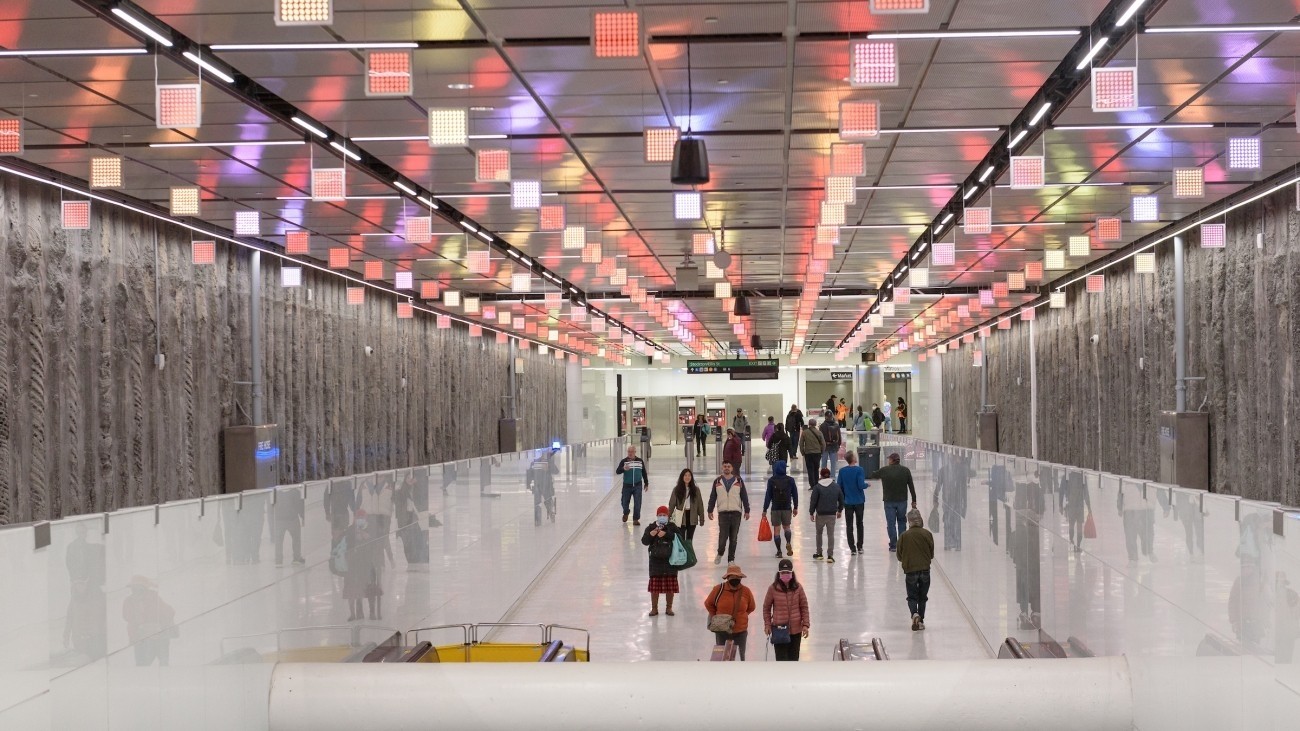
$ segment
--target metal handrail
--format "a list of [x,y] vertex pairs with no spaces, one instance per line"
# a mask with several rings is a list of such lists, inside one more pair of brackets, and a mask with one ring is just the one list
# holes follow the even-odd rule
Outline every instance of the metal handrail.
[[877,637],[871,639],[871,645],[877,661],[886,661],[890,659],[884,645],[882,640]]
[[588,663],[591,659],[590,648],[590,638],[591,634],[589,630],[582,628],[555,624],[547,625],[546,632],[546,638],[549,642],[554,636],[554,630],[558,629],[568,631],[579,632],[583,633],[585,640],[585,650]]
[[1007,651],[1008,655],[1004,657],[999,652],[999,659],[1028,659],[1031,657],[1021,643],[1015,637],[1007,637],[1001,647]]
[[477,644],[484,640],[479,640],[479,628],[489,628],[489,632],[484,635],[492,633],[490,632],[501,628],[518,627],[537,628],[541,631],[542,643],[545,644],[549,638],[548,626],[540,623],[508,623],[495,622],[491,623],[478,623],[470,625],[471,629],[472,644]]
[[471,633],[472,624],[447,624],[413,629],[407,631],[406,636],[407,644],[415,644],[419,642],[418,637],[420,632],[433,632],[456,628],[462,630],[462,647],[464,655],[464,662],[470,662]]

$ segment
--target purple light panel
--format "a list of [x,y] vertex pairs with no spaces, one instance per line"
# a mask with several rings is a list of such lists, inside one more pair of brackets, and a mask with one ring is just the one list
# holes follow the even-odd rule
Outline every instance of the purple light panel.
[[1199,229],[1200,233],[1200,244],[1202,248],[1211,248],[1218,249],[1225,248],[1226,244],[1226,225],[1221,223],[1216,223],[1212,224],[1202,224]]

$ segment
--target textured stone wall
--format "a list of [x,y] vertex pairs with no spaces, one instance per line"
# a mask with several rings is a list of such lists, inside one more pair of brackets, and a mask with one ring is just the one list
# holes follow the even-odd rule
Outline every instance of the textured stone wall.
[[[0,524],[106,510],[221,492],[221,429],[250,422],[249,377],[249,252],[219,243],[215,266],[190,264],[190,233],[103,205],[94,206],[90,231],[61,231],[58,191],[14,178],[0,177],[0,508]],[[263,353],[266,419],[280,424],[282,483],[463,458],[496,452],[496,426],[507,390],[508,349],[489,338],[471,339],[463,326],[438,331],[431,316],[397,321],[392,298],[370,291],[363,306],[346,305],[344,287],[331,275],[305,270],[302,288],[280,288],[278,259],[263,256]],[[519,407],[521,444],[533,448],[566,433],[564,363],[528,350]],[[154,368],[155,338],[168,358],[164,370]],[[160,294],[155,302],[155,234]]]
[[[1188,375],[1206,378],[1189,386],[1188,408],[1210,413],[1212,490],[1300,505],[1300,474],[1294,467],[1298,452],[1300,400],[1295,383],[1296,360],[1300,353],[1300,224],[1294,191],[1285,190],[1229,214],[1227,249],[1201,250],[1196,231],[1187,234],[1186,307],[1188,330]],[[1039,392],[1038,408],[1039,458],[1155,480],[1159,469],[1156,423],[1160,411],[1174,409],[1173,248],[1168,242],[1157,248],[1157,275],[1137,275],[1130,262],[1107,268],[1104,294],[1086,295],[1080,282],[1069,289],[1070,306],[1063,310],[1040,308],[1034,324]],[[999,438],[1002,452],[1030,455],[1028,325],[1017,320],[1010,331],[994,331],[988,341],[990,401],[999,409]],[[975,413],[980,403],[980,369],[971,368],[971,346],[943,356],[945,441],[973,447],[976,439]],[[1263,249],[1256,249],[1256,234],[1263,234]],[[1093,332],[1101,337],[1097,346],[1088,343]]]

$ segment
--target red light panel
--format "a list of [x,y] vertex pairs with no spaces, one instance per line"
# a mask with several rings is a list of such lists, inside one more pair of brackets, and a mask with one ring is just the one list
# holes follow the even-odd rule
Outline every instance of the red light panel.
[[192,251],[192,263],[195,265],[210,265],[215,263],[215,241],[192,241],[191,245]]
[[17,118],[0,118],[0,155],[23,155],[24,145],[22,131],[22,120]]
[[1012,156],[1011,161],[1011,175],[1010,188],[1015,189],[1031,189],[1040,188],[1045,185],[1045,158],[1041,156]]
[[1122,219],[1115,217],[1104,217],[1096,219],[1096,237],[1101,242],[1119,242],[1122,238]]
[[365,287],[348,287],[346,290],[346,301],[348,305],[360,305],[364,303],[365,295]]
[[919,14],[928,13],[930,8],[929,0],[869,0],[869,12],[874,15],[885,14]]
[[680,136],[680,130],[675,127],[646,127],[644,131],[644,143],[645,163],[670,163],[673,159],[675,144]]
[[440,314],[436,316],[436,328],[442,330],[450,329],[451,325],[451,319],[449,315],[444,315]]
[[978,207],[976,208],[966,208],[964,213],[963,222],[963,229],[965,234],[987,234],[991,232],[991,207]]
[[876,100],[865,100],[855,101],[847,100],[840,103],[839,137],[844,140],[854,139],[875,138],[879,136],[881,127],[881,121],[880,102]]
[[1202,224],[1200,227],[1200,244],[1202,248],[1225,248],[1226,242],[1226,224]]
[[412,75],[412,54],[408,51],[370,51],[367,55],[366,96],[377,97],[408,96],[413,92]]
[[[303,230],[294,230],[285,233],[285,246],[287,254],[296,255],[305,255],[309,253],[310,249],[310,232]],[[333,250],[331,250],[331,266],[333,266],[334,256]],[[341,249],[346,255],[347,249]]]
[[439,284],[434,281],[420,281],[420,298],[427,300],[435,300],[439,298],[441,294]]
[[[994,282],[992,285],[992,293],[994,298],[1006,298],[1009,293],[1009,283],[1004,281],[1005,282]],[[985,304],[992,304],[990,301]]]
[[597,11],[592,14],[592,32],[594,53],[597,58],[621,58],[636,57],[640,55],[640,20],[639,13],[635,11]]
[[508,182],[511,176],[510,161],[510,152],[506,149],[483,149],[476,152],[476,182]]
[[410,217],[405,220],[405,232],[404,239],[409,244],[429,244],[432,240],[432,225],[430,217]]
[[1103,293],[1105,286],[1104,275],[1098,274],[1095,274],[1086,276],[1086,281],[1085,288],[1088,293]]
[[61,227],[66,230],[87,230],[90,226],[90,201],[63,201],[61,207]]
[[1092,111],[1097,112],[1108,112],[1133,110],[1138,108],[1138,84],[1136,67],[1112,67],[1108,68],[1094,67],[1092,71]]
[[566,223],[565,208],[563,205],[541,205],[539,211],[539,231],[562,231],[565,227]]
[[865,175],[865,153],[864,146],[860,143],[833,143],[830,150],[830,175],[856,177]]
[[1200,198],[1204,196],[1204,173],[1201,167],[1189,167],[1187,168],[1174,168],[1173,173],[1173,197],[1178,198]]
[[197,84],[161,84],[156,86],[155,100],[156,104],[156,126],[161,129],[182,128],[196,128],[201,126],[201,86]]
[[346,269],[350,266],[351,250],[345,247],[334,247],[329,250],[329,258],[328,256],[329,267],[335,269]]
[[896,44],[892,42],[872,41],[851,41],[850,46],[850,85],[855,88],[897,87],[899,82],[899,71]]
[[384,262],[380,260],[368,260],[364,262],[363,275],[365,280],[372,281],[380,280],[384,279]]
[[311,172],[311,187],[312,199],[316,201],[341,201],[346,199],[345,178],[345,168],[314,168]]
[[398,301],[396,309],[396,315],[398,319],[411,319],[413,316],[413,304],[409,301]]

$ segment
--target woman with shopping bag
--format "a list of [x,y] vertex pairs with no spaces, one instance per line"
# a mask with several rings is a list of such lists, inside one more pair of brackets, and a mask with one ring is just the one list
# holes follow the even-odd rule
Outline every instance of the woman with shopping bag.
[[678,530],[677,526],[669,522],[669,507],[661,506],[656,510],[656,521],[646,528],[642,538],[642,544],[648,547],[649,563],[649,581],[647,589],[652,599],[652,607],[649,616],[653,617],[659,615],[659,598],[661,594],[666,595],[666,615],[674,616],[673,607],[674,595],[679,592],[677,576],[678,569],[670,563]]
[[704,524],[705,514],[703,497],[690,469],[683,469],[670,495],[668,506],[671,523],[679,528],[679,532],[687,542],[692,541],[696,528]]

